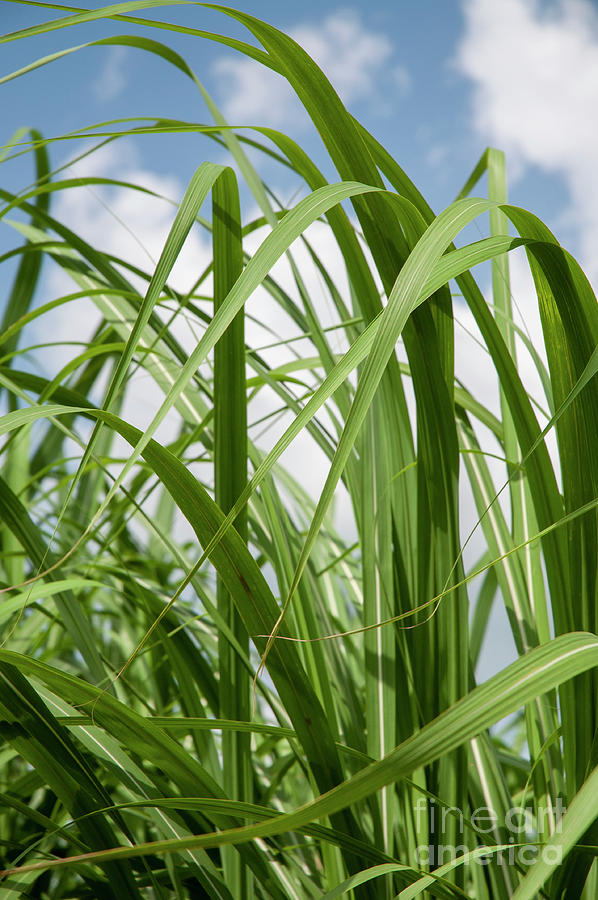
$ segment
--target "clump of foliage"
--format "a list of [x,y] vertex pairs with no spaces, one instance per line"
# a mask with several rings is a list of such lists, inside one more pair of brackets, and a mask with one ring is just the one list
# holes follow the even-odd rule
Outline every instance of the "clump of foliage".
[[[0,189],[3,222],[15,230],[17,243],[2,263],[18,265],[2,311],[0,378],[3,399],[0,558],[1,842],[3,896],[106,898],[314,898],[353,897],[594,898],[598,891],[595,820],[598,804],[596,749],[598,422],[596,299],[580,267],[536,216],[506,203],[504,157],[488,149],[456,201],[437,216],[389,152],[348,113],[322,72],[294,40],[243,12],[227,10],[261,45],[194,31],[197,40],[216,38],[286,77],[317,129],[339,179],[331,184],[295,141],[272,129],[230,129],[183,58],[156,39],[175,26],[128,14],[152,2],[131,2],[93,12],[77,12],[6,37],[5,42],[109,16],[123,34],[103,41],[151,52],[197,83],[216,124],[192,126],[226,149],[262,213],[256,222],[242,214],[234,168],[203,161],[189,183],[156,267],[144,272],[90,244],[51,214],[55,195],[99,182],[51,169],[48,141],[38,133],[18,134],[5,147],[5,159],[26,151],[36,161],[35,185],[17,194]],[[509,286],[508,252],[525,247],[537,295],[549,367],[536,355],[548,412],[545,428],[520,377]],[[33,338],[57,307],[65,314],[84,297],[94,300],[102,324],[69,363],[49,376],[35,369]],[[454,311],[463,301],[470,308],[500,384],[501,416],[495,416],[454,378]],[[275,365],[245,338],[246,318],[261,315],[251,296],[262,287],[303,337],[280,343],[288,361]],[[474,671],[495,596],[506,608],[519,660],[478,686]],[[315,503],[278,459],[293,440],[306,432],[329,460],[325,487]],[[212,244],[212,263],[186,295],[169,286],[170,274],[192,227],[204,229]],[[301,238],[325,286],[334,321],[311,296],[291,254],[292,294],[270,272]],[[277,206],[251,161],[258,152],[292,170],[306,191],[290,210]],[[465,478],[471,486],[487,550],[471,570],[464,565],[458,491]],[[251,400],[266,394],[293,415],[268,453],[256,444]],[[138,371],[160,388],[161,400],[143,433],[122,414]],[[304,232],[316,221],[326,223],[344,261],[349,287],[345,296]],[[330,508],[341,481],[352,502],[357,541],[338,535]],[[190,124],[164,119],[103,129],[104,138],[188,130]],[[507,463],[510,514],[499,503],[481,434]],[[72,292],[48,297],[40,274],[45,257],[70,278]],[[454,243],[468,225],[489,212],[489,236],[457,248]],[[488,261],[493,269],[493,303],[484,298],[470,269]],[[265,224],[269,232],[251,256],[243,248],[243,237]],[[488,729],[516,712],[510,745]],[[190,352],[180,342],[177,324],[184,315],[197,337]],[[539,849],[533,867],[514,852],[523,845]],[[530,813],[514,836],[511,812],[522,806]],[[486,172],[489,199],[469,196]],[[168,444],[155,439],[166,417],[173,428]],[[480,807],[494,812],[490,827],[480,828]],[[551,457],[544,439],[556,429],[557,451]],[[81,46],[25,67],[30,72]],[[458,848],[455,856],[437,859],[440,847]],[[406,385],[416,398],[410,414]]]

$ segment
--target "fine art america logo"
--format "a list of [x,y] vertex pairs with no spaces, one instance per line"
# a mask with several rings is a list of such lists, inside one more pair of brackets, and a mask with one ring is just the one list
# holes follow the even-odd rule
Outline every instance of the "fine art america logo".
[[[419,834],[422,827],[435,835],[437,844],[421,845],[416,848],[417,859],[419,866],[436,868],[459,861],[465,864],[472,862],[482,865],[489,865],[493,860],[500,864],[530,866],[539,858],[551,865],[559,865],[562,861],[562,847],[550,838],[562,832],[562,818],[566,810],[560,797],[554,805],[532,809],[516,805],[500,816],[489,806],[481,806],[474,810],[469,819],[465,819],[462,811],[457,808],[437,805],[434,800],[420,798],[415,807],[416,824]],[[469,846],[462,838],[461,843],[442,843],[442,837],[463,838],[466,831],[468,835]]]

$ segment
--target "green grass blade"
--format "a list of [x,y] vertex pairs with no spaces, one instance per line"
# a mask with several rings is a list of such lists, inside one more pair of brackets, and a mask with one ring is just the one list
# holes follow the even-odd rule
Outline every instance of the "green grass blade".
[[[233,505],[247,483],[247,411],[245,363],[244,315],[241,310],[216,345],[214,355],[215,461],[215,500],[225,514]],[[242,271],[243,259],[239,198],[236,179],[232,170],[228,170],[213,187],[213,205],[214,313],[218,310]],[[251,689],[245,666],[223,633],[219,639],[219,675],[221,716],[228,719],[247,720],[251,717]],[[223,775],[224,787],[229,797],[243,801],[252,801],[251,749],[249,736],[227,731],[223,736]],[[220,582],[218,588],[218,606],[221,617],[227,622],[240,645],[248,653],[248,635],[224,584]],[[225,879],[233,894],[241,900],[250,895],[251,889],[246,872],[237,854],[225,853],[224,858]],[[241,538],[247,539],[247,514],[243,511],[234,524]]]
[[[330,814],[411,772],[424,761],[428,762],[459,746],[543,692],[550,690],[581,672],[598,665],[598,638],[587,634],[568,634],[537,648],[473,691],[382,760],[371,764],[346,782],[295,812],[279,816],[267,823],[203,836],[196,836],[185,841],[164,841],[142,846],[117,848],[103,853],[87,854],[87,859],[124,859],[153,852],[171,852],[191,847],[211,847],[273,835],[285,830],[301,827],[315,819]],[[72,864],[70,859],[36,864],[36,869]],[[39,669],[41,664],[23,660],[21,666]],[[0,650],[0,658],[12,660],[16,655]]]
[[[598,770],[594,769],[591,773],[569,805],[555,833],[539,850],[539,858],[519,886],[513,895],[513,900],[533,900],[554,872],[562,863],[563,858],[568,854],[596,819],[598,804]],[[580,886],[583,887],[583,879]]]

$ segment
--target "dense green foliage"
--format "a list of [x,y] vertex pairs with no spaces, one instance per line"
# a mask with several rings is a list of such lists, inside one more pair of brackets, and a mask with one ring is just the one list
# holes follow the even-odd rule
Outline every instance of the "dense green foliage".
[[[230,130],[187,64],[163,43],[169,24],[128,14],[156,4],[145,1],[60,18],[2,39],[13,40],[112,15],[124,36],[107,40],[151,52],[195,82],[217,124],[191,126],[211,138],[217,160],[226,148],[234,167],[204,161],[187,186],[156,268],[144,272],[90,244],[51,213],[57,195],[110,181],[51,170],[50,145],[39,133],[18,134],[4,147],[4,158],[28,152],[36,165],[35,184],[16,195],[0,189],[3,222],[16,240],[2,261],[15,278],[3,295],[1,348],[0,613],[0,756],[2,896],[53,898],[208,898],[465,897],[487,900],[597,897],[595,816],[598,812],[597,725],[598,407],[598,305],[581,268],[535,215],[507,204],[504,157],[488,149],[457,200],[437,217],[391,155],[346,110],[320,69],[292,39],[244,13],[226,9],[264,48],[197,31],[195,40],[217,39],[285,76],[316,126],[339,180],[331,184],[292,138],[269,129]],[[535,284],[548,365],[536,353],[544,416],[521,379],[509,284],[508,253],[523,246]],[[501,385],[499,418],[454,378],[454,309],[467,304]],[[102,323],[51,375],[36,365],[36,344],[53,339],[43,324],[58,308],[63,316],[91,297]],[[494,602],[504,604],[519,660],[477,687],[475,671]],[[295,439],[315,442],[328,461],[325,485],[316,503],[278,459]],[[168,281],[192,228],[210,240],[213,259],[189,293],[178,293]],[[292,209],[279,208],[251,162],[259,152],[292,171],[304,190]],[[246,324],[260,317],[259,289],[290,323],[288,338],[271,335],[278,362],[262,347],[249,345]],[[463,481],[470,484],[486,549],[471,569],[465,562],[458,512]],[[143,432],[125,413],[141,372],[159,399]],[[142,133],[187,132],[190,123],[159,120],[102,127],[102,141]],[[347,274],[348,293],[305,231],[315,222],[332,236]],[[51,297],[41,273],[44,259],[72,283],[71,293]],[[350,497],[356,538],[332,514],[339,489]],[[506,461],[508,514],[489,466],[490,453]],[[488,237],[456,247],[464,228],[490,214]],[[484,298],[470,270],[483,262],[492,266],[492,302]],[[287,415],[267,453],[257,433],[282,410]],[[237,171],[261,212],[252,222],[240,203]],[[300,258],[317,269],[326,298],[312,296]],[[271,272],[287,253],[293,290]],[[253,254],[242,242],[259,227],[266,233]],[[515,713],[507,738],[488,729]],[[489,199],[470,197],[486,172]],[[191,348],[180,338],[182,320],[195,337]],[[556,452],[544,442],[556,430]],[[65,54],[26,66],[28,72]]]

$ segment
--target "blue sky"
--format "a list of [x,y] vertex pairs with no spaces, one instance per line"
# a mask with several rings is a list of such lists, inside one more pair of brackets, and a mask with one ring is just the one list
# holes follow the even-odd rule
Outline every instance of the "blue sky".
[[[500,144],[509,152],[512,200],[537,211],[576,252],[589,253],[574,224],[584,200],[573,170],[589,169],[598,149],[598,128],[592,102],[598,105],[598,10],[587,0],[556,2],[469,0],[345,3],[307,1],[300,6],[256,0],[233,5],[296,35],[318,56],[349,107],[391,151],[438,210],[449,203],[488,143]],[[208,121],[207,111],[192,84],[168,65],[137,50],[104,47],[85,50],[1,87],[3,140],[21,125],[35,125],[48,136],[106,119],[135,115],[165,115],[193,121]],[[63,47],[117,33],[138,32],[163,40],[182,54],[234,122],[265,123],[291,128],[317,158],[320,145],[309,129],[280,115],[285,105],[272,103],[267,78],[235,53],[204,39],[98,21],[91,25],[4,45],[1,58],[2,74]],[[139,164],[161,174],[174,174],[184,183],[198,163],[198,139],[139,141]],[[140,15],[245,37],[248,33],[225,15],[193,5],[141,11]],[[5,33],[56,16],[56,12],[0,1],[0,27]],[[5,168],[5,178],[27,179],[25,165]],[[318,47],[318,34],[324,35],[325,47]],[[577,144],[590,141],[585,154]],[[591,225],[597,227],[598,213],[593,213]],[[569,146],[561,139],[564,131],[569,135]]]
[[[488,144],[507,151],[510,201],[535,211],[579,259],[596,287],[598,282],[598,6],[590,0],[378,0],[366,2],[304,2],[301,7],[269,0],[232,4],[291,33],[323,67],[349,108],[396,158],[438,212],[451,202]],[[51,137],[101,121],[131,116],[167,117],[208,124],[210,116],[194,85],[171,66],[138,50],[104,46],[87,49],[0,86],[0,146],[21,126],[32,126]],[[233,124],[266,124],[290,132],[319,163],[326,166],[318,136],[275,76],[219,44],[200,38],[106,22],[97,23],[2,45],[0,77],[64,47],[116,34],[139,33],[164,41],[184,57]],[[158,257],[172,218],[172,209],[100,189],[57,198],[53,213],[104,249],[122,254],[141,265],[146,253]],[[197,135],[146,138],[114,144],[78,171],[139,182],[178,200],[193,171],[204,158],[223,159],[220,149]],[[465,308],[458,315],[456,359],[459,375],[489,407],[497,404],[496,382],[483,354],[466,333],[476,330]],[[245,29],[223,14],[194,5],[139,12],[139,15],[252,40]],[[512,256],[512,291],[522,324],[539,347],[542,339],[523,257]],[[0,0],[0,32],[8,32],[56,17],[56,12]],[[20,190],[32,181],[31,159],[24,157],[1,164],[2,188]],[[190,237],[177,270],[184,284],[210,251],[195,232]],[[316,494],[322,463],[308,461],[304,446],[291,459]],[[298,185],[277,167],[260,170],[284,199],[289,200]],[[91,314],[85,311],[55,326],[66,337],[79,337]],[[80,142],[54,144],[51,161],[58,166],[86,145]],[[52,270],[43,285],[46,297],[68,290]],[[21,242],[10,229],[0,224],[0,251]],[[511,649],[505,640],[485,674],[506,662]],[[522,356],[521,372],[534,389],[533,365]],[[464,500],[465,532],[471,523],[472,505]],[[137,400],[141,428],[144,397]]]
[[[349,107],[413,172],[413,176],[436,195],[440,204],[448,203],[479,150],[466,136],[467,116],[463,78],[450,62],[464,22],[458,5],[427,2],[399,4],[376,2],[368,4],[304,3],[299,13],[294,6],[261,1],[237,6],[307,40],[323,28],[328,47],[325,60],[335,83],[350,84],[345,93]],[[3,133],[7,136],[21,124],[34,124],[46,134],[58,134],[108,118],[138,114],[167,115],[193,121],[208,121],[205,107],[194,86],[168,65],[135,49],[92,48],[3,86]],[[234,117],[230,121],[290,125],[289,121],[273,116],[264,78],[256,87],[265,89],[262,96],[244,97],[233,105],[231,96],[238,84],[234,73],[243,74],[243,62],[235,53],[202,38],[184,38],[175,34],[135,29],[168,43],[182,54],[214,96]],[[135,28],[103,22],[4,46],[2,56],[2,74],[63,47]],[[139,147],[144,164],[156,171],[174,172],[182,179],[189,177],[197,162],[197,139],[177,140],[174,160],[168,153],[169,166],[158,142],[143,141]],[[234,35],[251,40],[246,30],[224,15],[204,8],[172,8],[139,14]],[[0,21],[4,32],[55,16],[53,12],[1,2]],[[304,128],[297,135],[308,141],[310,152],[317,153],[317,143]],[[441,157],[449,151],[458,156],[451,165],[452,177]],[[374,92],[383,96],[372,104]],[[353,49],[363,53],[355,59]],[[250,107],[244,116],[239,110]]]

